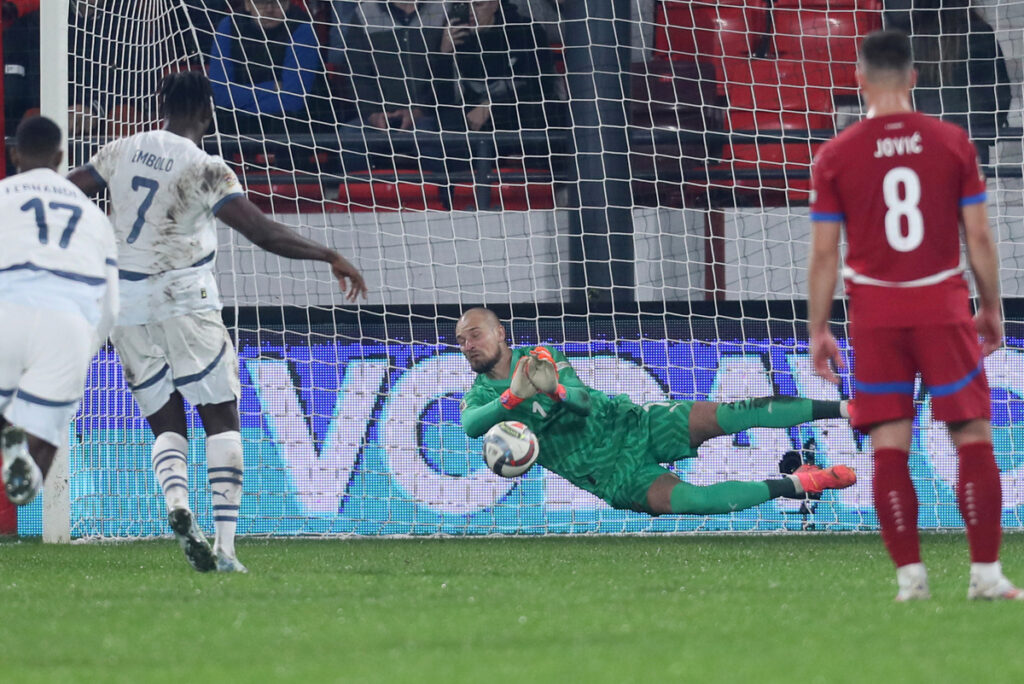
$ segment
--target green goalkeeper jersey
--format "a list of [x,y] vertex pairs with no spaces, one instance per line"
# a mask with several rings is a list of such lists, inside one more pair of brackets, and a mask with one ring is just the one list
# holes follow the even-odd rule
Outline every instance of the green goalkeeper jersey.
[[[466,434],[471,437],[479,437],[498,422],[512,420],[524,423],[537,435],[539,442],[538,463],[584,489],[602,495],[599,485],[600,474],[614,466],[625,442],[639,421],[641,409],[630,401],[627,395],[611,397],[582,383],[561,351],[549,348],[558,370],[559,381],[566,389],[566,399],[560,402],[540,392],[511,410],[502,406],[498,397],[510,386],[511,379],[494,380],[481,373],[464,397],[461,408],[461,421]],[[533,347],[521,347],[513,350],[511,365],[512,370],[521,358],[530,354]]]

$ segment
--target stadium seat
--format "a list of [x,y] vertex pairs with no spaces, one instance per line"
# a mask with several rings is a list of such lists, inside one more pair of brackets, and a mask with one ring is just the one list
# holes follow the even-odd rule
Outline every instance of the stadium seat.
[[565,51],[564,44],[560,42],[552,42],[550,45],[551,50],[554,60],[555,72],[564,76],[567,72],[565,62]]
[[106,119],[106,135],[111,138],[118,138],[132,135],[141,131],[146,122],[134,106],[127,104],[114,106]]
[[[676,60],[712,60],[716,66],[718,83],[724,82],[725,63],[736,59],[745,60],[760,52],[768,29],[768,12],[766,3],[762,0],[700,0],[694,1],[664,0],[656,7],[654,55]],[[724,94],[724,87],[719,85],[718,94]]]
[[634,63],[630,69],[632,75],[630,113],[630,121],[635,127],[655,129],[651,133],[661,133],[656,129],[679,130],[694,133],[688,136],[651,136],[648,143],[641,136],[635,139],[630,150],[630,164],[634,177],[633,189],[635,201],[646,206],[681,206],[684,194],[702,193],[706,188],[705,183],[692,183],[682,187],[681,176],[686,169],[704,168],[709,153],[706,133],[722,131],[722,97],[716,93],[715,66],[709,61],[655,59],[646,63]]
[[265,211],[304,213],[320,213],[325,210],[324,201],[325,197],[322,185],[318,182],[303,182],[297,183],[292,179],[285,178],[275,179],[271,177],[270,182],[252,182],[241,176],[246,188],[247,196],[251,201]]
[[656,3],[654,21],[655,26],[653,55],[657,58],[678,59],[695,57],[698,53],[691,2],[680,0],[666,0]]
[[634,63],[629,70],[632,75],[631,88],[630,119],[633,124],[640,127],[669,126],[692,130],[703,130],[708,126],[713,127],[719,110],[711,108],[716,98],[713,85],[714,67],[709,61],[655,59],[650,62]]
[[500,183],[493,188],[497,190],[497,196],[492,192],[492,207],[508,211],[549,210],[555,208],[555,189],[552,183]]
[[337,198],[338,211],[361,212],[424,211],[428,210],[445,211],[449,208],[441,201],[440,185],[427,183],[388,179],[376,179],[373,175],[392,174],[391,170],[378,172],[352,174],[356,177],[363,176],[365,180],[351,180],[339,186]]
[[780,59],[803,63],[809,83],[832,88],[835,96],[845,97],[857,94],[855,67],[859,42],[869,32],[881,27],[881,13],[879,4],[873,0],[841,0],[835,3],[823,0],[777,0],[772,11],[774,52]]
[[815,8],[820,9],[858,9],[874,11],[879,11],[883,9],[883,0],[775,0],[774,5],[779,6],[784,4],[788,6],[809,9]]
[[[807,85],[802,65],[772,60],[750,60],[744,64],[737,61],[729,65],[727,85],[729,131],[775,132],[786,130],[832,129],[833,101],[827,89]],[[762,172],[808,171],[814,145],[804,142],[783,144],[766,142],[746,143],[734,141],[722,151],[723,164],[718,170],[742,171],[746,174],[755,169],[759,172],[753,180],[744,178],[713,183],[721,188],[731,188],[737,202],[754,198],[766,205],[807,201],[810,181],[803,179],[763,178],[758,174]]]
[[498,168],[499,182],[484,187],[489,197],[485,207],[476,198],[481,186],[470,184],[455,185],[452,190],[452,210],[466,210],[483,209],[513,211],[546,210],[555,208],[555,188],[553,183],[535,182],[528,180],[532,171],[542,174],[549,174],[546,170],[526,170],[527,180],[508,181],[499,179],[502,172],[521,174],[523,169]]

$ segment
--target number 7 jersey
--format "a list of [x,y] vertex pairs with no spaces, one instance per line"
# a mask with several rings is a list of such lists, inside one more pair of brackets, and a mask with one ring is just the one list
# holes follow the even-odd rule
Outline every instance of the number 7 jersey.
[[197,311],[220,309],[220,302],[212,267],[218,243],[215,214],[222,205],[243,192],[236,175],[221,158],[207,154],[189,139],[163,130],[141,133],[114,141],[101,148],[89,162],[88,169],[109,189],[113,224],[118,243],[122,304],[119,325],[143,324]]
[[861,325],[902,326],[969,319],[960,236],[960,211],[966,205],[986,201],[985,181],[978,168],[975,149],[963,128],[914,111],[866,119],[851,126],[821,147],[813,162],[811,220],[844,222],[848,245],[843,272],[851,302],[852,315]]

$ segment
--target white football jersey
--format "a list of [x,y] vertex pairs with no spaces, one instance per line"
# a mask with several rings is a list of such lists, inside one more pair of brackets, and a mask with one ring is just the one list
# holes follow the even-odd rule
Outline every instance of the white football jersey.
[[[109,281],[117,264],[116,243],[111,225],[106,216],[79,188],[51,169],[34,169],[0,181],[0,245],[0,298],[22,305],[80,313],[94,326],[98,325],[106,307],[116,306],[116,301],[105,304]],[[116,281],[111,289],[116,294]]]
[[189,139],[163,130],[141,133],[109,143],[99,150],[89,162],[92,172],[109,187],[114,228],[118,243],[121,284],[121,325],[142,324],[196,311],[219,309],[221,305],[212,267],[217,247],[215,212],[227,201],[242,194],[243,190],[235,174],[220,157],[209,155]]

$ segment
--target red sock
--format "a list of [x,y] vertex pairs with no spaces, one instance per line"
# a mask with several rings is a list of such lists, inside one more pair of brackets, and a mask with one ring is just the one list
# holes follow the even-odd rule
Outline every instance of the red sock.
[[986,441],[962,445],[959,449],[959,475],[957,485],[957,497],[960,511],[965,521],[971,558],[973,563],[989,563],[997,561],[1001,539],[1001,525],[1002,497],[999,471],[994,456],[992,444]]
[[897,567],[920,562],[920,549],[918,529],[918,501],[909,470],[909,453],[899,449],[877,449],[874,454],[875,468],[873,483],[873,492],[875,505],[881,528],[881,535],[892,559]]

